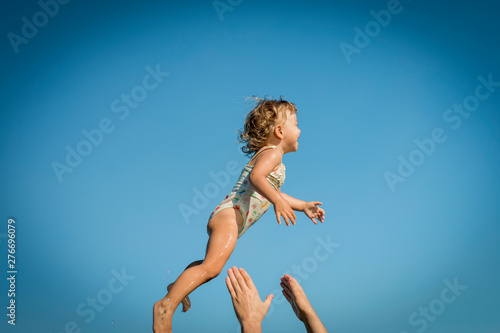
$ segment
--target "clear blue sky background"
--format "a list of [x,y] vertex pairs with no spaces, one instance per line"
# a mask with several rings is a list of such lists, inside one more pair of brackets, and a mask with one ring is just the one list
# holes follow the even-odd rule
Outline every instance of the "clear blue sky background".
[[[211,1],[70,1],[44,23],[38,2],[22,0],[2,5],[0,150],[1,154],[0,247],[2,277],[7,275],[7,219],[15,218],[17,235],[16,327],[7,324],[8,284],[5,278],[0,281],[1,332],[63,332],[74,325],[83,332],[151,332],[153,303],[165,295],[167,287],[191,261],[203,258],[207,239],[206,224],[209,214],[232,187],[246,161],[235,136],[251,106],[244,97],[283,96],[297,105],[301,133],[299,151],[284,156],[287,173],[283,191],[302,200],[321,200],[326,213],[326,223],[315,226],[301,212],[294,228],[276,224],[272,209],[240,239],[226,267],[244,267],[251,275],[263,298],[271,292],[277,296],[263,326],[266,332],[305,332],[303,327],[279,293],[279,278],[288,271],[298,278],[330,332],[500,332],[500,261],[500,87],[478,88],[483,100],[473,106],[479,76],[500,82],[499,5],[494,1],[457,1],[402,0],[387,25],[374,24],[370,11],[387,10],[388,1],[232,1],[231,9],[219,14]],[[224,282],[225,273],[192,293],[192,311],[173,316],[176,332],[237,332],[238,326]],[[53,163],[67,164],[67,147],[89,153],[58,180]],[[21,35],[25,20],[33,23],[33,15],[40,26],[37,33],[13,48],[8,33]],[[436,128],[447,138],[427,154],[419,152],[415,140],[427,142]],[[102,121],[112,128],[89,150],[83,131],[97,129]],[[168,73],[149,92],[141,87],[149,68]],[[464,118],[446,111],[465,100],[476,109]],[[140,102],[131,109],[119,98],[132,92]],[[339,45],[357,45],[358,49],[347,58]],[[369,29],[369,40],[355,39],[357,29]],[[391,188],[385,176],[387,172],[402,178]],[[418,164],[412,172],[401,165],[404,158]],[[318,239],[336,244],[328,253]],[[466,290],[446,291],[455,281]],[[122,282],[115,279],[116,271],[129,277]],[[180,211],[189,205],[192,210],[188,218]],[[427,318],[418,311],[430,307]],[[227,169],[228,163],[236,165],[237,172]],[[221,176],[217,184],[210,173]]]

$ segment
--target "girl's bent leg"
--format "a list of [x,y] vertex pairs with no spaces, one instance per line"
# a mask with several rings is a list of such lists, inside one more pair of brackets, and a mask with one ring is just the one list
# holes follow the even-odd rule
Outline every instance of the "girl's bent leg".
[[241,214],[233,208],[223,210],[211,218],[209,225],[209,239],[205,258],[201,264],[192,266],[186,269],[178,278],[166,296],[154,305],[154,320],[153,329],[155,333],[162,332],[171,332],[171,323],[173,314],[181,301],[194,290],[201,285],[216,277],[220,272],[226,263],[234,249],[236,243],[238,230],[238,224],[237,218],[242,219]]
[[[181,300],[183,307],[182,311],[185,312],[189,310],[191,306],[191,302],[190,301],[189,296],[187,296]],[[203,262],[203,260],[199,260],[193,262],[186,267],[185,270],[190,268],[191,267],[199,265]],[[175,282],[173,282],[167,286],[167,292],[169,292],[173,286]]]

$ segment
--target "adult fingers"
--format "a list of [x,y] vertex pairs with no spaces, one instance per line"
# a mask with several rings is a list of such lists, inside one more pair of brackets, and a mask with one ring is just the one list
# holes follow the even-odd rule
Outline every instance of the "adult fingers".
[[285,274],[282,278],[281,276],[281,281],[284,283],[288,285],[289,283],[289,279],[290,281],[291,276],[287,274]]
[[292,293],[290,286],[286,283],[282,282],[281,284],[280,282],[280,285],[285,292],[289,295],[293,294]]
[[293,305],[293,301],[291,297],[288,293],[285,292],[285,290],[282,290],[282,293],[288,302]]
[[299,282],[291,276],[287,274],[285,274],[285,280],[284,282],[285,284],[288,288],[290,290],[290,294],[293,294],[294,287],[295,289],[297,285],[301,286],[297,283]]
[[233,268],[228,269],[228,274],[233,288],[236,294],[242,291],[242,287],[240,285],[239,281],[238,281]]
[[242,290],[247,287],[244,279],[239,270],[235,267],[233,267],[233,273],[239,286]]
[[297,280],[292,277],[290,277],[289,282],[290,290],[293,292],[291,293],[303,292],[303,289]]
[[233,299],[236,297],[236,293],[233,287],[230,277],[229,276],[225,278],[226,282],[226,285],[228,290],[230,294]]
[[256,288],[251,278],[247,272],[242,268],[239,269],[239,270],[242,276],[243,277],[246,284],[250,289],[252,289],[256,290]]

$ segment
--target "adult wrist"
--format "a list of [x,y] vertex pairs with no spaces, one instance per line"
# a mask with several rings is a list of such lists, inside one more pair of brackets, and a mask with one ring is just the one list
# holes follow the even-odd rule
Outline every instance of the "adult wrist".
[[242,333],[261,333],[261,322],[254,321],[248,320],[250,321],[244,321],[240,322],[242,330]]
[[318,317],[316,313],[313,308],[307,310],[302,312],[303,320],[304,322],[309,321],[307,322],[314,320]]

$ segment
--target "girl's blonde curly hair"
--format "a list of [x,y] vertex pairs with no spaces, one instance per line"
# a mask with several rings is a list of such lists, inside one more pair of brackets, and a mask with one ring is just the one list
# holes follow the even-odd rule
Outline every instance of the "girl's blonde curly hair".
[[239,130],[238,138],[240,143],[246,143],[241,149],[247,156],[252,155],[265,145],[272,133],[276,125],[284,123],[287,118],[286,110],[292,113],[297,113],[296,105],[281,98],[279,100],[267,99],[261,99],[254,96],[252,97],[248,97],[257,101],[258,103],[248,114],[245,121],[243,130]]

